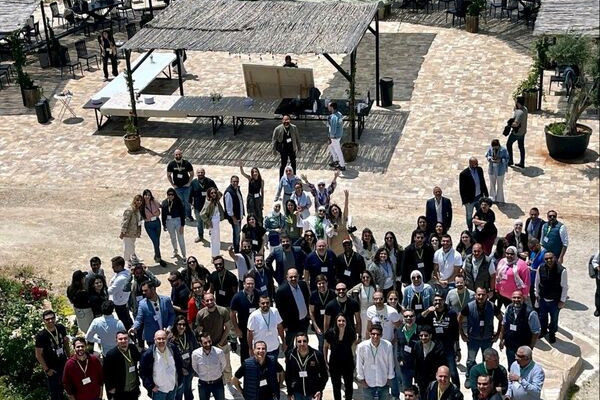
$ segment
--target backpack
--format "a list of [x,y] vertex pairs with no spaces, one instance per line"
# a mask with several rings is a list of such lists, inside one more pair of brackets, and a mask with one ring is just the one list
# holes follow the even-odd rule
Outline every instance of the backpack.
[[594,255],[590,257],[588,264],[588,273],[590,277],[590,278],[594,279],[598,278],[598,275],[599,271],[594,268],[593,261],[595,257]]

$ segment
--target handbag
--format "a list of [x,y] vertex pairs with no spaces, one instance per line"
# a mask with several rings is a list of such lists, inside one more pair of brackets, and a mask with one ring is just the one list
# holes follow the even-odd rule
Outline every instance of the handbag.
[[511,119],[508,119],[505,127],[504,128],[503,133],[502,131],[503,136],[509,136],[509,134],[511,133],[512,125],[513,121],[514,123],[514,118],[509,118]]

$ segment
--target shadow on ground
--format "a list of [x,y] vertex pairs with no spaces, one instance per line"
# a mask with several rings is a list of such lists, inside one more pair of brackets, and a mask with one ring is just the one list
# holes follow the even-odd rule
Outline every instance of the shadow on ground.
[[[197,118],[193,123],[149,120],[141,121],[142,145],[145,137],[175,138],[177,139],[167,151],[159,153],[145,147],[142,152],[160,157],[160,162],[165,164],[172,160],[172,152],[179,147],[185,152],[187,158],[195,165],[207,164],[236,166],[240,159],[245,165],[263,168],[271,168],[279,165],[279,156],[272,152],[271,141],[272,131],[280,122],[271,120],[261,121],[248,121],[239,135],[233,136],[230,120],[213,137],[210,120]],[[371,172],[384,173],[387,169],[395,148],[402,135],[403,129],[410,113],[406,111],[394,112],[374,111],[366,120],[365,129],[359,142],[360,146],[357,160],[348,165],[350,177],[356,176],[358,172]],[[297,125],[300,132],[302,147],[298,163],[298,169],[328,169],[329,156],[326,140],[326,127],[324,121],[298,121]],[[97,131],[94,135],[113,136],[121,136],[124,118],[112,118],[101,131]],[[350,130],[347,123],[345,141],[349,141]]]

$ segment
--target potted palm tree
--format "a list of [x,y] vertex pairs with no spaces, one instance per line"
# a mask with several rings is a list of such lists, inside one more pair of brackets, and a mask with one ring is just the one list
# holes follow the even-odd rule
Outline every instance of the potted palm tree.
[[466,18],[465,31],[472,33],[477,33],[479,25],[479,17],[480,13],[486,9],[486,0],[472,0],[467,6],[466,14]]
[[512,96],[515,101],[518,96],[523,96],[525,100],[525,105],[529,113],[530,112],[534,112],[538,110],[538,102],[540,69],[538,67],[536,63],[533,64],[527,76],[519,85],[515,90],[512,95]]
[[569,87],[570,91],[567,101],[564,120],[546,125],[545,129],[546,143],[550,156],[554,158],[565,159],[577,158],[583,154],[587,148],[593,128],[578,123],[579,118],[588,107],[592,106],[596,108],[600,107],[600,63],[598,43],[587,37],[580,35],[567,34],[558,37],[555,43],[548,48],[548,58],[557,65],[568,66],[569,70],[565,74],[565,86]]
[[16,80],[20,87],[24,106],[30,108],[34,107],[41,97],[40,88],[36,86],[30,76],[23,69],[26,63],[26,56],[17,33],[13,33],[11,36],[12,49],[11,47],[12,56],[14,61],[14,66],[17,77]]

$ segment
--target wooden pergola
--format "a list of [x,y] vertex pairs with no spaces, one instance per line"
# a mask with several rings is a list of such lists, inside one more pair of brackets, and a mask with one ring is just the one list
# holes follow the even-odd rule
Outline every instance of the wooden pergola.
[[[183,50],[245,54],[257,53],[264,54],[321,54],[349,81],[351,110],[355,108],[355,84],[357,47],[367,30],[375,35],[375,68],[376,104],[380,104],[379,81],[379,27],[376,3],[362,4],[339,2],[246,1],[228,0],[181,0],[172,4],[146,25],[121,48],[125,50],[127,70],[131,73],[130,57],[131,51],[147,51],[146,58],[154,50],[174,50],[177,56],[177,62],[181,69],[181,57]],[[346,71],[329,54],[350,54],[350,70]],[[132,112],[136,115],[133,87],[128,87],[132,100]],[[352,112],[351,126],[353,140],[355,136],[355,118]],[[182,78],[179,73],[180,95],[184,94]]]

